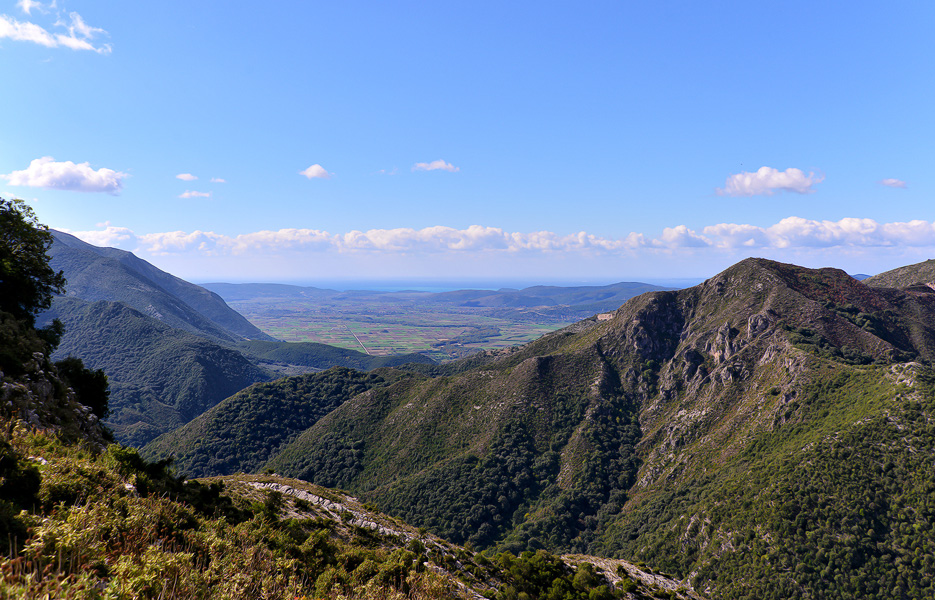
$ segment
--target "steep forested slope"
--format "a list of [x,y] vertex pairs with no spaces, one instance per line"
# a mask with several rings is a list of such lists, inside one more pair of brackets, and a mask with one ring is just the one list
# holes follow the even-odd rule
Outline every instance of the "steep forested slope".
[[108,421],[119,441],[141,446],[160,434],[182,425],[223,399],[253,383],[270,379],[270,375],[246,359],[241,353],[208,340],[165,325],[120,303],[102,301],[88,302],[60,296],[54,300],[52,309],[43,315],[44,319],[58,318],[64,323],[66,332],[54,357],[78,356],[91,368],[104,370],[110,379],[111,397],[111,415]]
[[822,598],[863,597],[886,590],[932,597],[931,580],[906,565],[928,565],[934,558],[925,533],[935,527],[929,496],[935,413],[929,380],[935,351],[935,293],[927,289],[872,289],[835,269],[811,270],[752,258],[689,290],[645,294],[626,303],[609,321],[588,320],[461,373],[431,378],[415,374],[347,401],[300,436],[267,465],[278,472],[353,490],[380,507],[455,540],[518,549],[541,547],[638,557],[693,580],[716,597],[786,598],[794,589]]
[[185,425],[152,441],[143,449],[143,455],[154,460],[172,457],[179,472],[191,476],[226,475],[240,472],[255,473],[286,444],[345,401],[372,387],[385,384],[386,380],[378,374],[369,374],[336,366],[326,372],[283,378],[273,382],[256,384],[228,398]]
[[93,246],[63,232],[53,232],[54,242],[49,251],[51,267],[63,271],[67,282],[67,295],[89,301],[105,300],[123,303],[170,326],[220,341],[230,342],[245,339],[272,340],[269,336],[263,333],[235,311],[229,308],[217,294],[168,274],[130,253],[119,249]]
[[[48,267],[45,251],[52,239],[22,202],[0,199],[0,462],[0,593],[3,598],[224,598],[284,599],[341,597],[355,599],[497,598],[546,597],[573,600],[643,599],[649,593],[685,599],[689,591],[674,591],[675,583],[622,561],[606,561],[584,556],[562,558],[544,552],[500,555],[492,561],[381,514],[345,494],[278,477],[246,476],[214,479],[208,484],[176,478],[163,463],[146,463],[135,450],[107,442],[97,417],[107,413],[106,377],[73,359],[53,364],[49,356],[61,331],[60,323],[37,329],[34,318],[63,286],[63,279]],[[342,370],[320,376],[281,382],[294,393],[303,381],[326,400],[378,383],[379,377]],[[153,327],[152,320],[119,303],[98,302],[84,306],[109,321],[128,314],[142,327]]]
[[120,249],[91,246],[68,234],[53,231],[50,266],[63,270],[67,280],[66,295],[55,299],[51,308],[39,317],[42,326],[58,317],[67,327],[55,357],[77,356],[96,369],[103,369],[110,380],[112,396],[109,424],[120,442],[141,446],[159,435],[179,427],[223,399],[253,383],[270,379],[274,375],[257,364],[288,372],[325,369],[337,365],[368,370],[382,366],[433,361],[421,355],[376,357],[320,344],[292,344],[274,341],[225,304],[217,294],[179,279]]

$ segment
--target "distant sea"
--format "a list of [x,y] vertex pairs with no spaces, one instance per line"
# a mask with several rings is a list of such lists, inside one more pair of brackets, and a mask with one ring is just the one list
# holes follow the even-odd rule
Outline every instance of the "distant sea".
[[436,293],[468,289],[487,289],[491,290],[510,289],[521,289],[538,285],[567,287],[588,286],[605,286],[623,281],[644,283],[673,288],[681,288],[690,287],[702,282],[703,278],[635,279],[611,280],[562,280],[540,281],[518,280],[348,280],[305,280],[265,282],[236,282],[228,281],[228,283],[276,283],[341,291],[362,290],[386,292],[405,291],[415,291]]

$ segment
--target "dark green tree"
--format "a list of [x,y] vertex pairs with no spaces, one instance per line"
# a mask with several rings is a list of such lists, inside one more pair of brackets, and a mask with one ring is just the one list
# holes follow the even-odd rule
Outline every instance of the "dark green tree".
[[[50,307],[53,295],[64,291],[65,279],[62,272],[56,273],[49,265],[49,259],[46,253],[53,242],[53,236],[46,226],[39,224],[32,210],[21,200],[0,198],[0,309],[33,325],[37,314]],[[47,333],[60,335],[60,325]]]
[[109,414],[109,389],[108,378],[102,369],[93,370],[86,368],[80,358],[71,356],[55,363],[59,374],[75,392],[78,402],[92,409],[93,413],[101,420],[106,419]]

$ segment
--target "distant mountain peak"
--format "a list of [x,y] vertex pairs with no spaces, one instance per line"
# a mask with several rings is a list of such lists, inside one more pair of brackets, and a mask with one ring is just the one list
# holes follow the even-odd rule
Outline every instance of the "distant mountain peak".
[[122,302],[171,326],[213,339],[228,342],[250,339],[272,340],[231,308],[216,294],[165,272],[125,250],[91,245],[70,234],[52,230],[54,242],[49,252],[52,268],[63,271],[67,280],[67,295],[90,301],[104,300]]

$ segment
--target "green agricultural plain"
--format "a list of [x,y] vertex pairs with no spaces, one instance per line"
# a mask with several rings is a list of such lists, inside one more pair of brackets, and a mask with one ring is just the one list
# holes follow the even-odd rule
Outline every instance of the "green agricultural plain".
[[290,342],[316,342],[364,352],[375,356],[420,352],[438,361],[455,359],[481,349],[495,349],[524,344],[571,323],[545,314],[537,316],[531,311],[508,311],[443,305],[427,306],[386,306],[385,301],[360,299],[347,305],[325,304],[315,301],[275,299],[257,299],[246,301],[230,301],[230,306],[242,314],[259,329],[277,339]]

